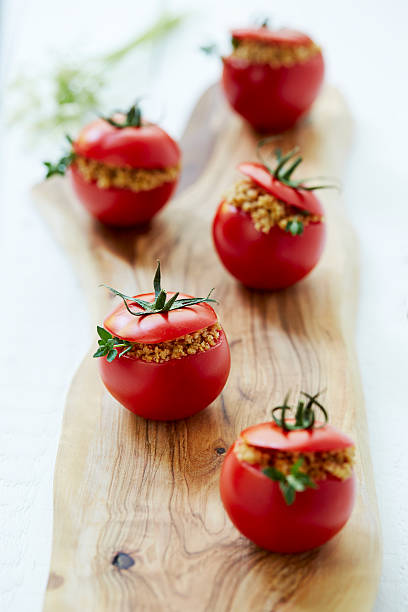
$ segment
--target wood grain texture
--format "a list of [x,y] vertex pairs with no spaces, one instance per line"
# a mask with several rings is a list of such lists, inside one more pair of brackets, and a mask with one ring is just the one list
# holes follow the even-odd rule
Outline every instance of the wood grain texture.
[[[95,324],[100,321],[113,302],[98,285],[101,281],[132,293],[150,289],[155,260],[162,259],[165,288],[201,295],[214,285],[221,305],[217,309],[232,348],[232,371],[224,392],[207,410],[185,421],[170,423],[147,422],[127,412],[106,393],[98,377],[95,362],[88,354],[75,377],[67,401],[55,475],[55,510],[53,550],[45,611],[96,611],[260,611],[370,611],[375,597],[381,562],[379,525],[361,385],[354,348],[354,330],[358,291],[358,260],[356,242],[337,194],[320,192],[326,208],[329,232],[328,243],[322,261],[309,277],[291,289],[272,294],[249,291],[230,278],[218,261],[211,244],[210,223],[220,196],[236,178],[235,163],[254,158],[256,136],[226,109],[215,86],[203,96],[192,116],[183,143],[188,155],[184,189],[147,231],[112,231],[92,222],[73,197],[66,181],[57,179],[34,189],[42,213],[77,267]],[[241,537],[225,516],[218,493],[219,472],[225,450],[245,426],[269,419],[271,409],[288,390],[313,392],[326,387],[325,400],[333,423],[352,435],[356,442],[359,489],[355,510],[346,528],[326,546],[305,554],[284,556],[267,553]],[[350,144],[351,121],[342,97],[334,90],[326,89],[315,107],[311,120],[281,138],[284,147],[299,143],[305,158],[303,175],[341,175]],[[208,156],[209,163],[196,181],[203,163]]]

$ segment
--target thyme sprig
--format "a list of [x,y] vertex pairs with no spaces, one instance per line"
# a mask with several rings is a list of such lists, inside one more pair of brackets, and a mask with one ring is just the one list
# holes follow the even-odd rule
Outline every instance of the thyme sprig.
[[139,100],[131,106],[129,110],[124,112],[116,111],[126,116],[123,122],[119,122],[115,120],[111,117],[100,117],[114,127],[120,129],[128,127],[141,127],[142,123],[142,113],[139,104]]
[[299,459],[291,466],[289,474],[285,475],[274,467],[270,466],[265,467],[262,471],[267,477],[274,481],[279,482],[279,486],[284,497],[286,504],[290,505],[294,503],[297,492],[302,492],[307,488],[317,488],[317,486],[313,480],[305,473],[300,470],[303,463],[303,457],[299,457]]
[[281,148],[275,148],[275,165],[273,168],[266,159],[261,150],[277,137],[268,137],[259,141],[257,145],[257,155],[261,162],[276,179],[283,184],[295,189],[308,191],[312,191],[320,189],[335,189],[340,190],[340,185],[335,183],[318,183],[314,185],[307,185],[311,181],[316,181],[320,179],[329,180],[324,177],[312,177],[296,180],[292,180],[292,176],[297,167],[303,162],[303,157],[298,154],[300,150],[297,145],[287,153],[283,155]]
[[107,95],[118,79],[120,73],[115,72],[121,61],[137,49],[150,44],[154,45],[164,40],[183,23],[188,15],[182,14],[172,14],[163,11],[151,26],[134,37],[123,46],[101,56],[86,58],[82,61],[67,62],[59,61],[48,74],[30,77],[24,72],[10,85],[10,122],[15,125],[26,124],[37,133],[36,142],[38,141],[38,135],[49,134],[51,129],[71,130],[77,128],[98,109],[106,105]]
[[58,161],[54,163],[49,161],[44,161],[43,164],[46,168],[46,174],[45,178],[47,179],[55,175],[59,175],[64,176],[68,168],[75,159],[76,155],[72,148],[73,143],[72,139],[67,133],[65,137],[68,142],[70,146],[70,150],[63,155]]
[[[167,300],[167,293],[161,286],[161,276],[160,261],[158,261],[153,282],[155,297],[154,302],[149,302],[141,299],[126,295],[119,291],[106,285],[102,285],[111,291],[115,295],[122,299],[127,310],[132,316],[145,316],[153,314],[164,313],[174,310],[191,306],[201,303],[217,303],[217,300],[210,297],[214,289],[211,289],[206,298],[184,298],[178,299],[179,291]],[[135,311],[130,308],[131,304],[136,304],[142,308],[142,311]]]
[[[287,421],[287,412],[293,410],[288,404],[289,392],[286,396],[282,405],[275,407],[272,411],[272,416],[275,423],[285,431],[306,430],[318,429],[324,427],[328,421],[328,413],[321,403],[316,398],[323,392],[319,391],[314,396],[302,391],[301,394],[308,398],[308,401],[298,400],[295,415],[295,423],[293,420]],[[314,406],[316,406],[323,415],[323,423],[316,426],[316,418]],[[275,415],[280,411],[280,417]]]
[[[131,349],[133,345],[132,343],[115,337],[103,327],[97,326],[97,332],[99,336],[98,344],[99,346],[98,350],[94,353],[93,357],[95,358],[107,356],[107,360],[110,364],[118,355],[119,358],[126,354]],[[121,348],[126,347],[121,351],[117,350]]]

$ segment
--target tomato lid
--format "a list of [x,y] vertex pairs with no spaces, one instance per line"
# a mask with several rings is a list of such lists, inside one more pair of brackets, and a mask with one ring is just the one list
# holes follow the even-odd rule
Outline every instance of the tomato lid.
[[117,128],[104,119],[99,118],[85,126],[80,132],[73,145],[74,153],[104,163],[116,166],[151,169],[173,167],[179,163],[181,155],[177,144],[161,127],[144,121],[140,127],[131,127]]
[[[199,331],[216,323],[217,316],[214,310],[209,304],[203,302],[194,305],[162,313],[150,314],[143,316],[135,316],[129,313],[124,303],[120,304],[104,321],[104,327],[113,335],[119,338],[133,342],[148,343],[152,344],[174,340],[182,336]],[[155,299],[155,293],[145,293],[133,297],[153,303]],[[129,299],[128,304],[131,310],[138,312],[143,312],[143,308]],[[179,298],[193,298],[185,294],[179,294]],[[167,297],[172,297],[175,292],[168,292]]]
[[312,43],[312,39],[302,32],[284,28],[276,30],[271,30],[265,27],[260,27],[256,28],[243,28],[233,29],[231,32],[233,38],[240,40],[250,40],[277,45],[297,45],[295,46],[306,45]]
[[277,178],[273,176],[266,166],[260,163],[250,162],[239,163],[237,168],[241,173],[251,178],[254,182],[276,198],[288,204],[315,215],[323,215],[323,208],[319,201],[312,191],[292,187],[283,183]]
[[259,449],[304,452],[321,452],[335,450],[341,450],[355,445],[349,437],[332,426],[327,424],[320,428],[317,421],[315,429],[306,429],[285,431],[274,422],[266,422],[248,428],[241,432],[241,437],[250,445]]

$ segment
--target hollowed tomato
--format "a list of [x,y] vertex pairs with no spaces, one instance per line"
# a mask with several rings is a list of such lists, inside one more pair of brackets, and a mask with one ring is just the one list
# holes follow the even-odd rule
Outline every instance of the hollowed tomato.
[[[99,119],[84,127],[73,145],[73,150],[76,155],[114,168],[123,169],[163,170],[177,167],[180,161],[180,151],[176,142],[159,126],[143,122],[139,127],[129,127],[119,128],[112,125],[104,119]],[[125,227],[147,222],[165,205],[175,190],[178,178],[166,181],[150,189],[133,190],[127,187],[120,187],[109,186],[105,188],[98,187],[96,180],[86,180],[79,169],[75,158],[70,167],[70,176],[72,185],[79,199],[91,215],[103,223],[114,226]]]
[[[213,221],[213,238],[216,250],[226,269],[237,279],[245,285],[251,288],[267,290],[279,290],[290,286],[299,281],[313,269],[321,257],[325,243],[326,227],[323,221],[307,224],[301,235],[294,235],[275,225],[267,233],[257,230],[250,215],[226,201],[221,201]],[[323,217],[323,209],[319,201],[312,192],[293,188],[281,183],[261,164],[246,163],[240,165],[238,169],[279,200],[302,211]]]
[[[272,480],[262,472],[259,466],[238,460],[235,450],[237,441],[226,454],[221,473],[220,488],[222,501],[231,521],[240,532],[258,546],[277,553],[295,553],[305,551],[322,545],[336,535],[349,519],[354,504],[356,484],[354,472],[344,481],[329,475],[326,479],[315,481],[316,488],[307,488],[301,492],[297,493],[293,503],[288,505],[277,481]],[[302,431],[283,432],[273,423],[265,423],[243,431],[241,437],[258,449],[271,449],[285,451],[310,452],[340,450],[354,445],[349,438],[328,425],[322,428],[308,432]]]
[[[228,343],[224,332],[221,327],[216,344],[205,350],[160,362],[148,361],[124,355],[109,362],[105,355],[99,361],[100,374],[107,389],[121,404],[134,413],[145,418],[157,420],[170,420],[186,418],[202,410],[212,403],[221,392],[227,380],[230,368],[230,353]],[[118,340],[152,346],[173,341],[210,327],[217,323],[217,315],[208,303],[199,303],[193,305],[165,312],[136,317],[128,312],[124,304],[120,305],[105,319],[104,328]],[[155,299],[155,294],[144,294],[134,297],[153,303]],[[131,309],[141,313],[142,308],[130,300],[129,304]],[[179,299],[192,297],[180,294]],[[175,294],[167,293],[169,298]]]
[[[260,132],[279,132],[289,129],[303,116],[308,112],[318,93],[322,83],[324,72],[323,54],[318,49],[309,59],[290,65],[273,66],[267,63],[252,63],[248,60],[231,55],[223,58],[222,84],[227,98],[232,108]],[[232,31],[233,40],[238,44],[246,40],[254,41],[264,44],[291,46],[308,45],[312,43],[311,39],[302,33],[286,30],[271,31],[264,27],[258,28]]]

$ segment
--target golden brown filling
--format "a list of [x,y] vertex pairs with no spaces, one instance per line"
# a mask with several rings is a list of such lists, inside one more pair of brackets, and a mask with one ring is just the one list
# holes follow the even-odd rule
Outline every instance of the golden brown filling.
[[125,356],[149,362],[161,363],[174,359],[178,359],[201,352],[205,352],[217,344],[220,336],[221,326],[217,323],[213,325],[195,333],[186,335],[172,341],[153,344],[134,343],[132,349],[127,352]]
[[240,40],[235,39],[234,48],[231,57],[242,59],[255,64],[268,64],[275,68],[282,66],[289,67],[299,63],[304,63],[321,51],[320,49],[313,41],[306,45],[276,45],[268,43],[246,39]]
[[299,212],[299,210],[280,201],[260,187],[250,179],[242,179],[234,185],[232,189],[226,194],[225,201],[246,213],[250,214],[256,229],[261,232],[268,233],[272,227],[276,225],[283,230],[288,231],[291,223],[294,222],[302,223],[303,227],[313,223],[322,222],[322,217],[310,214],[305,211]]
[[237,457],[240,461],[244,461],[252,465],[257,465],[262,469],[270,465],[285,475],[290,474],[290,469],[301,456],[303,461],[298,471],[306,473],[313,481],[324,480],[329,476],[333,476],[341,480],[346,480],[351,476],[355,460],[355,447],[351,446],[344,449],[325,452],[288,452],[273,450],[267,452],[254,447],[250,445],[241,437],[234,448]]
[[160,186],[165,183],[176,180],[180,172],[180,165],[162,169],[150,169],[123,167],[114,166],[106,164],[87,158],[81,156],[77,156],[75,162],[80,173],[87,182],[96,181],[97,186],[102,189],[107,189],[111,187],[129,189],[136,192],[150,190]]

